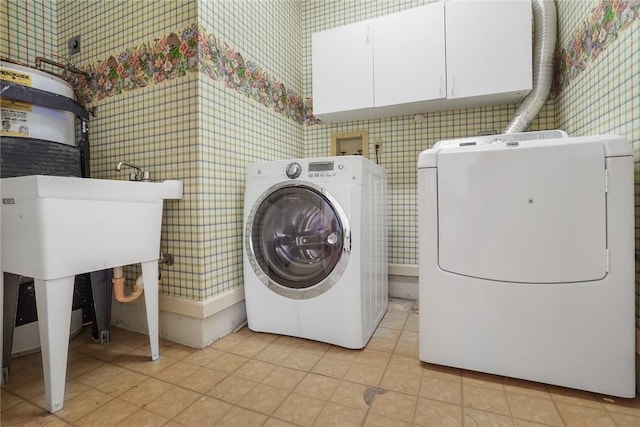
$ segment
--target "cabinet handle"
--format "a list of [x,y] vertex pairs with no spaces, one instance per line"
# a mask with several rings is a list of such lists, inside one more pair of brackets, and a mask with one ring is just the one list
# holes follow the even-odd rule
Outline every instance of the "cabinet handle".
[[442,95],[443,95],[443,75],[441,74],[439,74],[439,94]]
[[370,43],[371,27],[369,24],[366,27],[365,39],[365,43],[368,44]]
[[455,94],[454,87],[454,77],[453,73],[451,74],[450,75],[450,85],[451,83],[450,91],[451,95],[453,95]]

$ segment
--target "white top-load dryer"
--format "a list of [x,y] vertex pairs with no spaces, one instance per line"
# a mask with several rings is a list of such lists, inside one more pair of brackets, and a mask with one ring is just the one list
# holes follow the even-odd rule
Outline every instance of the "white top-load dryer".
[[567,137],[564,132],[548,131],[442,141],[420,154],[418,163],[419,243],[420,359],[428,362],[542,382],[623,397],[635,397],[635,341],[633,159],[630,144],[622,137],[610,135]]

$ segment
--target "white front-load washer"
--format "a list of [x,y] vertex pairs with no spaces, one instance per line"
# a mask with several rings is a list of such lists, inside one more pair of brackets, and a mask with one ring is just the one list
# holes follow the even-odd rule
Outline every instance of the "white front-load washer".
[[244,284],[248,326],[253,331],[274,333],[320,341],[349,348],[364,348],[386,310],[388,301],[386,185],[386,171],[363,156],[339,156],[276,161],[247,165],[244,214]]
[[420,154],[418,163],[420,359],[427,362],[525,379],[622,397],[635,397],[635,357],[633,155],[630,144],[622,137],[607,135],[576,137],[553,137],[553,131],[442,141]]

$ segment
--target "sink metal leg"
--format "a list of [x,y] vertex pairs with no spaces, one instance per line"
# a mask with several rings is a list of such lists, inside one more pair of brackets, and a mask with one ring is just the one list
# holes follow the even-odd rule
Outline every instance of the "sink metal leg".
[[141,263],[144,288],[144,292],[147,318],[152,360],[157,360],[159,357],[159,329],[158,324],[159,310],[158,301],[159,297],[158,282],[158,260]]
[[3,327],[2,356],[2,384],[7,384],[9,379],[13,339],[16,319],[19,291],[19,282],[20,276],[12,273],[3,273]]
[[63,408],[68,351],[74,283],[74,275],[58,279],[46,280],[35,279],[35,288],[37,309],[39,320],[39,329],[45,389],[45,403],[50,413],[54,413]]
[[90,278],[98,333],[101,344],[106,344],[110,342],[111,307],[113,291],[113,282],[112,284],[113,273],[112,269],[90,272]]

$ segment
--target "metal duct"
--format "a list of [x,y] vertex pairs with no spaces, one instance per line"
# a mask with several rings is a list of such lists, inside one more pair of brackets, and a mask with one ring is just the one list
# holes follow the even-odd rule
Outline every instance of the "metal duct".
[[555,49],[557,26],[555,4],[554,0],[532,0],[532,6],[534,25],[533,71],[532,80],[532,89],[528,96],[524,99],[513,118],[507,126],[504,133],[509,134],[523,132],[527,130],[549,96],[553,74],[553,61]]

